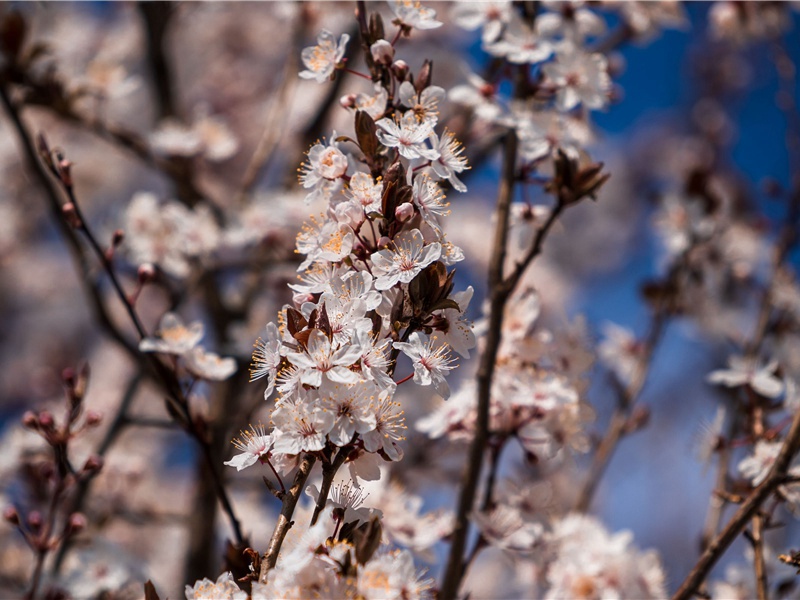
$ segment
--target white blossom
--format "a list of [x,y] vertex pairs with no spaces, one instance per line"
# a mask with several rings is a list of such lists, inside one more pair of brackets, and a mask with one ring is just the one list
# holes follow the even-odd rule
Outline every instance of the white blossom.
[[450,395],[449,387],[445,378],[447,372],[455,368],[449,347],[441,342],[435,335],[430,337],[423,333],[416,331],[409,336],[409,342],[393,342],[393,347],[401,351],[412,359],[414,367],[414,382],[421,386],[433,385],[435,390],[446,400]]
[[380,251],[372,255],[373,273],[377,278],[374,285],[377,290],[385,290],[392,287],[398,283],[408,283],[421,272],[423,268],[439,259],[443,247],[438,241],[424,246],[423,237],[419,230],[414,229],[410,231],[404,231],[394,239],[394,248]]
[[337,66],[343,59],[349,38],[349,34],[342,34],[338,42],[334,34],[324,28],[317,37],[317,45],[303,49],[301,56],[306,69],[298,74],[305,79],[314,79],[318,83],[323,83],[331,77]]

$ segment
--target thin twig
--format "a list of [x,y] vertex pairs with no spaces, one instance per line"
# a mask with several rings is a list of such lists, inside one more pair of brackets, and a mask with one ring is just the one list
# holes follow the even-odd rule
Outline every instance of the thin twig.
[[311,521],[312,527],[317,521],[319,516],[326,506],[332,482],[341,466],[344,464],[349,452],[343,448],[338,451],[336,456],[332,462],[322,466],[323,476],[317,501],[314,510]]
[[574,509],[579,512],[586,512],[589,508],[597,488],[620,441],[626,432],[632,409],[640,394],[646,381],[654,351],[662,337],[669,317],[664,301],[656,310],[641,354],[638,359],[635,371],[628,385],[619,390],[618,405],[615,409],[607,429],[594,455],[588,476],[579,494]]

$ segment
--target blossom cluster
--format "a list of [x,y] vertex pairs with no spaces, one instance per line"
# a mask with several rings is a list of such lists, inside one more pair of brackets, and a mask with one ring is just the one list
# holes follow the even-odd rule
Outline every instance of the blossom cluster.
[[[278,323],[269,323],[253,354],[251,380],[266,379],[265,399],[277,395],[271,417],[272,429],[255,428],[237,442],[242,453],[227,463],[240,469],[259,461],[271,461],[278,469],[289,470],[300,454],[342,451],[353,475],[365,481],[378,478],[380,460],[399,461],[405,426],[402,408],[395,399],[397,384],[411,379],[420,386],[430,386],[445,398],[450,395],[447,377],[455,366],[455,353],[467,357],[476,341],[465,315],[472,291],[453,293],[453,265],[464,258],[460,249],[447,241],[441,226],[449,211],[442,182],[466,190],[458,175],[468,167],[453,133],[437,131],[439,108],[445,90],[429,83],[429,69],[414,78],[407,67],[381,59],[393,46],[382,38],[371,43],[376,78],[375,96],[366,101],[345,95],[341,104],[353,114],[354,136],[334,135],[311,146],[298,178],[306,193],[306,203],[325,206],[320,215],[311,217],[297,237],[297,253],[303,257],[298,283],[290,284],[294,302],[282,309]],[[300,76],[324,82],[340,68],[347,35],[336,41],[330,32],[322,31],[317,46],[306,49],[302,56],[307,69]],[[408,356],[414,372],[402,379],[394,378],[400,354]],[[411,14],[396,6],[405,27],[414,27]]]

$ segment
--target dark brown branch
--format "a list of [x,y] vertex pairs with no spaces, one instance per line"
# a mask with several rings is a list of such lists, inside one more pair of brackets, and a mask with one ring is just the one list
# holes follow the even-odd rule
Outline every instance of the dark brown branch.
[[291,487],[287,492],[284,497],[280,514],[266,552],[263,557],[259,582],[265,583],[268,571],[275,566],[283,542],[289,530],[293,524],[292,517],[300,496],[316,459],[314,455],[304,454]]
[[311,521],[312,527],[317,521],[319,516],[326,506],[332,482],[341,466],[343,465],[350,451],[341,448],[338,452],[332,463],[322,465],[323,476],[317,501],[314,510]]
[[[504,285],[503,270],[506,254],[510,210],[516,178],[517,139],[515,132],[509,131],[505,144],[503,173],[498,196],[496,229],[489,271],[490,310],[486,346],[481,358],[478,374],[477,411],[476,430],[471,445],[459,499],[449,556],[440,593],[442,600],[453,600],[457,595],[463,571],[464,553],[468,530],[468,521],[474,502],[486,445],[488,438],[491,384],[501,339],[504,307],[512,289]],[[537,239],[542,236],[540,231]]]
[[707,547],[696,564],[673,597],[673,600],[689,600],[697,591],[714,565],[757,513],[761,506],[786,479],[789,466],[800,448],[800,411],[794,418],[789,432],[773,465],[765,481],[758,486],[743,503],[722,531]]

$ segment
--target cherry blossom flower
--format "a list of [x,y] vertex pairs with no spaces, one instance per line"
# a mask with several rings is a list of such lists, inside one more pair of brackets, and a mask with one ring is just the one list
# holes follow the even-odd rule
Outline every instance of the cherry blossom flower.
[[580,1],[563,2],[559,0],[544,0],[542,4],[552,12],[544,12],[537,17],[537,26],[540,33],[545,36],[550,37],[562,36],[567,39],[578,43],[582,42],[587,36],[598,36],[605,32],[606,28],[604,20],[596,13],[584,7],[584,3]]
[[372,271],[377,277],[374,285],[377,290],[386,290],[399,283],[408,283],[421,272],[423,268],[439,259],[442,249],[440,242],[424,245],[423,237],[419,230],[415,229],[410,231],[404,231],[394,239],[394,249],[388,249],[377,252],[372,255],[373,266]]
[[626,531],[610,535],[594,517],[572,514],[557,521],[550,536],[550,543],[555,560],[547,567],[545,578],[550,587],[544,597],[548,600],[564,598],[629,598],[654,599],[666,597],[665,577],[657,555],[654,551],[640,552],[632,543],[632,535]]
[[309,223],[304,224],[302,230],[297,237],[297,253],[306,255],[306,259],[298,266],[298,271],[303,271],[317,261],[331,262],[338,262],[349,256],[355,242],[355,238],[352,228],[334,221],[326,220],[321,222],[312,217]]
[[[783,446],[782,441],[772,441],[758,440],[754,447],[753,454],[743,459],[738,465],[738,469],[742,476],[749,480],[753,487],[757,487],[766,480]],[[800,509],[800,486],[797,482],[779,486],[778,491],[786,502],[789,509],[796,514]],[[800,464],[795,460],[788,470],[788,475],[795,478],[800,477]]]
[[755,359],[750,359],[740,356],[733,355],[728,358],[729,368],[716,370],[709,373],[706,379],[709,383],[721,385],[728,387],[738,387],[747,385],[757,393],[768,398],[776,398],[782,394],[784,388],[782,381],[773,374],[779,364],[774,360],[763,366],[759,365]]
[[363,111],[375,120],[383,116],[386,110],[388,99],[388,92],[381,85],[376,85],[373,94],[360,93],[348,95],[343,97],[340,102],[343,106],[350,109]]
[[311,407],[302,402],[284,401],[272,412],[271,418],[275,428],[281,435],[276,438],[274,444],[274,451],[287,454],[299,454],[303,452],[309,452],[320,451],[325,447],[327,434],[333,426],[335,417],[332,413],[319,407]]
[[513,13],[511,2],[507,0],[492,0],[483,2],[462,2],[455,5],[452,14],[454,22],[459,26],[470,31],[482,28],[482,40],[486,43],[491,43],[500,36],[503,26],[510,21]]
[[215,582],[207,578],[198,581],[192,586],[186,585],[185,590],[185,596],[187,600],[248,600],[248,594],[239,587],[230,572],[225,572],[219,576]]
[[207,351],[201,347],[194,347],[189,352],[184,355],[185,365],[190,372],[199,378],[211,381],[222,381],[228,378],[236,372],[237,368],[236,360],[233,358],[222,358],[217,354]]
[[558,87],[556,95],[556,107],[562,111],[568,111],[581,104],[587,108],[594,109],[605,108],[608,104],[611,85],[606,57],[598,53],[589,54],[570,47],[562,47],[556,54],[555,60],[544,65],[541,72]]
[[[374,516],[379,518],[383,515],[380,510],[363,506],[369,494],[353,481],[342,483],[337,483],[331,486],[328,501],[325,507],[330,509],[332,519],[343,524],[362,522],[367,522]],[[312,498],[316,504],[319,497],[319,490],[316,485],[310,485],[305,490],[305,494]]]
[[429,337],[423,333],[416,331],[409,336],[409,342],[393,342],[393,347],[401,351],[412,359],[414,367],[414,382],[421,386],[433,385],[435,390],[446,400],[450,395],[450,390],[445,377],[447,372],[455,368],[449,347],[441,342],[436,335]]
[[280,352],[281,347],[280,334],[277,327],[274,323],[270,322],[266,327],[266,340],[258,339],[254,345],[255,348],[252,357],[252,365],[250,369],[250,382],[254,381],[266,376],[268,379],[268,385],[264,394],[265,400],[271,395],[275,385],[276,376],[282,360]]
[[428,147],[426,143],[433,133],[433,125],[428,121],[418,121],[413,111],[407,111],[398,122],[388,118],[379,119],[375,124],[382,129],[377,132],[378,140],[388,148],[397,148],[400,155],[410,160],[421,158],[432,160],[438,159],[438,150]]
[[251,426],[249,431],[242,431],[240,438],[235,438],[232,442],[241,453],[236,455],[224,464],[229,466],[236,467],[238,472],[258,462],[262,457],[266,457],[272,448],[274,441],[274,436],[265,432],[263,425]]
[[181,204],[172,201],[161,204],[154,194],[144,192],[135,194],[125,213],[124,221],[125,239],[124,243],[134,262],[139,264],[150,263],[156,264],[169,274],[181,278],[186,277],[191,271],[191,259],[204,257],[216,249],[220,241],[220,232],[208,208],[201,205],[194,209],[190,209]]
[[532,29],[515,14],[506,26],[501,37],[494,42],[484,45],[485,50],[495,56],[503,56],[510,62],[517,64],[539,63],[549,58],[553,51],[553,44],[541,35],[537,29]]
[[380,181],[376,182],[369,174],[358,172],[353,175],[344,191],[345,196],[350,199],[367,214],[374,212],[380,212],[382,208],[382,203],[383,183]]
[[343,177],[348,171],[348,159],[339,149],[334,131],[334,140],[329,144],[318,143],[313,145],[308,153],[308,159],[299,170],[299,180],[303,187],[312,191],[308,193],[305,200],[307,204],[322,199],[327,200],[333,192],[339,189],[343,184]]
[[373,429],[361,435],[367,452],[381,452],[392,461],[399,461],[403,455],[399,442],[405,440],[404,432],[406,428],[401,405],[397,402],[392,401],[390,395],[382,394],[381,398],[374,409],[375,423]]
[[437,232],[441,231],[439,218],[446,216],[450,213],[444,194],[438,184],[425,174],[421,174],[414,179],[412,200],[414,204],[417,208],[423,220]]
[[202,322],[196,321],[186,326],[177,314],[168,311],[161,319],[157,331],[157,337],[146,337],[139,343],[139,350],[143,352],[155,352],[180,356],[186,354],[196,347],[204,335],[204,328]]
[[431,126],[435,126],[438,120],[439,110],[439,104],[445,96],[445,92],[443,88],[436,86],[428,86],[418,94],[415,88],[411,82],[406,81],[400,84],[398,91],[398,97],[403,106],[407,106],[416,118],[418,122],[429,122]]
[[344,57],[346,46],[350,38],[348,34],[342,34],[337,44],[335,35],[329,31],[323,29],[318,36],[317,45],[303,49],[301,57],[307,69],[299,73],[300,78],[313,79],[318,83],[323,83],[332,76],[337,66]]
[[468,72],[466,78],[468,83],[455,86],[447,93],[450,101],[466,106],[473,110],[477,119],[493,122],[501,116],[503,109],[499,103],[497,87],[486,81],[473,72]]
[[474,516],[474,522],[486,540],[494,546],[505,550],[524,551],[532,551],[537,543],[541,538],[545,528],[539,523],[527,522],[523,519],[518,509],[505,504],[501,504],[489,512],[477,512]]
[[435,132],[431,138],[432,145],[439,153],[439,157],[435,160],[431,162],[431,168],[438,178],[449,180],[454,189],[460,192],[466,192],[467,188],[465,184],[458,179],[457,174],[469,169],[466,157],[462,156],[463,147],[451,131],[445,130],[440,138]]
[[642,358],[643,345],[639,342],[630,330],[610,322],[603,325],[604,339],[598,346],[598,354],[604,363],[616,376],[623,385],[629,385],[637,371]]
[[350,443],[355,433],[364,434],[375,429],[377,422],[374,408],[379,399],[379,392],[375,384],[370,381],[362,381],[351,385],[323,382],[319,390],[321,402],[320,406],[331,412],[335,420],[329,435],[330,442],[338,446],[345,446]]
[[476,342],[474,333],[470,324],[464,320],[464,315],[474,294],[474,288],[470,285],[466,290],[453,294],[452,298],[460,309],[448,308],[433,312],[430,326],[435,330],[443,342],[450,346],[456,353],[465,358],[470,358],[469,350],[475,347]]
[[384,600],[388,598],[401,598],[405,600],[416,600],[433,597],[431,591],[434,581],[419,574],[414,566],[412,555],[407,551],[395,551],[395,552],[379,554],[362,567],[358,580],[358,594],[366,600]]
[[396,384],[387,372],[390,362],[386,352],[391,344],[391,339],[385,339],[379,342],[373,334],[371,320],[357,325],[353,335],[353,341],[361,350],[361,373],[364,378],[375,382],[381,392],[393,393]]
[[396,17],[396,21],[401,25],[422,30],[433,29],[443,26],[442,22],[436,20],[436,11],[430,8],[423,7],[419,1],[415,0],[386,0]]
[[239,141],[224,121],[220,116],[204,114],[201,112],[190,126],[174,119],[165,119],[149,137],[149,143],[155,152],[162,155],[191,157],[201,155],[208,160],[216,162],[221,162],[235,155],[239,148]]
[[327,335],[319,330],[313,330],[307,341],[307,352],[292,352],[287,354],[287,359],[301,370],[301,383],[317,387],[321,386],[323,374],[331,381],[339,383],[355,383],[359,381],[359,375],[347,368],[359,359],[361,349],[352,345],[348,345],[335,349]]

